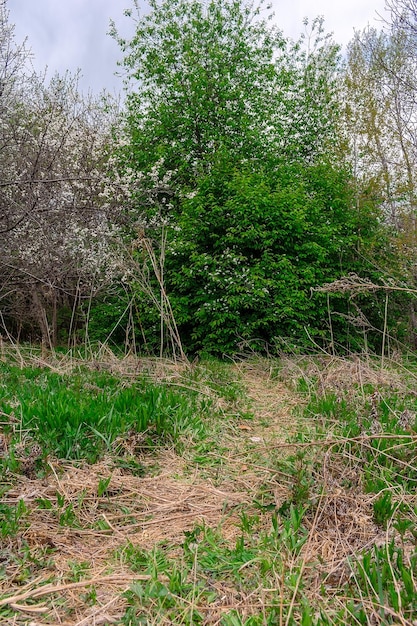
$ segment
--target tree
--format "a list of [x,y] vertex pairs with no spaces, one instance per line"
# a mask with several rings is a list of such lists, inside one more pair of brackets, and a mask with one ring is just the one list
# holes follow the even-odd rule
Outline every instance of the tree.
[[112,102],[81,98],[78,93],[76,78],[68,77],[55,77],[48,86],[33,82],[30,96],[16,105],[11,121],[14,128],[14,140],[5,151],[0,192],[0,204],[3,208],[0,223],[5,233],[1,242],[0,268],[7,279],[3,283],[3,293],[8,292],[7,305],[16,326],[24,328],[30,326],[40,329],[44,343],[55,345],[57,341],[58,313],[63,307],[71,311],[83,298],[90,297],[111,278],[115,263],[112,247],[120,214],[116,182],[111,176],[112,126],[118,111]]
[[289,158],[311,164],[326,160],[330,157],[339,158],[341,137],[339,131],[339,119],[341,111],[341,69],[340,48],[325,31],[323,18],[315,18],[310,25],[307,19],[304,20],[305,31],[297,42],[286,40],[283,52],[276,62],[278,71],[274,102],[276,108],[274,130],[275,128],[274,156]]
[[131,90],[127,96],[126,143],[121,154],[121,166],[141,172],[141,185],[132,192],[137,204],[137,219],[148,238],[163,232],[164,275],[173,310],[188,349],[233,353],[239,341],[254,338],[273,343],[278,336],[288,336],[293,343],[301,339],[308,325],[315,336],[323,336],[323,318],[327,318],[326,303],[317,296],[312,307],[311,288],[360,267],[358,251],[365,238],[370,249],[374,233],[365,234],[364,221],[379,233],[377,220],[372,208],[359,214],[354,199],[352,177],[344,162],[337,165],[342,153],[340,128],[341,86],[339,48],[324,32],[322,19],[306,25],[306,34],[298,43],[288,40],[262,16],[262,10],[242,0],[211,1],[153,0],[150,13],[138,19],[135,37],[128,41],[119,40],[125,55]]
[[416,48],[417,21],[417,0],[385,0],[386,9],[390,14],[390,18],[386,19],[386,23],[391,30],[400,31],[407,37],[411,46],[409,49],[414,51],[414,56],[417,51]]
[[14,26],[9,23],[9,14],[7,7],[6,0],[0,0],[0,113],[2,117],[7,113],[8,108],[15,97],[18,91],[22,89],[27,79],[28,62],[30,55],[24,44],[16,45],[14,38]]
[[346,76],[347,89],[346,93],[348,134],[355,160],[355,171],[361,176],[373,180],[377,186],[383,202],[387,219],[398,228],[403,215],[415,204],[415,167],[417,163],[417,154],[415,146],[415,138],[417,119],[416,95],[417,81],[416,65],[410,61],[409,43],[402,33],[396,30],[389,34],[371,29],[355,37],[350,45]]
[[28,57],[24,47],[14,44],[13,27],[9,25],[6,3],[0,4],[0,74],[3,78],[3,89],[0,96],[1,118],[0,133],[0,306],[2,330],[31,338],[41,337],[46,345],[56,345],[58,337],[59,316],[66,310],[68,326],[79,303],[86,298],[90,298],[106,285],[110,284],[119,267],[120,254],[115,252],[114,245],[121,224],[126,187],[113,166],[117,135],[115,128],[119,118],[119,104],[108,96],[83,97],[78,93],[78,76],[55,76],[49,84],[26,68]]
[[[250,344],[257,349],[300,346],[309,342],[309,336],[320,342],[329,338],[327,303],[325,298],[312,292],[312,288],[335,279],[345,272],[366,269],[359,255],[362,247],[375,248],[384,236],[375,211],[356,212],[349,171],[328,163],[310,165],[299,163],[283,163],[272,171],[261,167],[255,172],[223,163],[202,182],[196,195],[184,202],[182,213],[167,253],[166,272],[168,289],[185,344],[189,350],[221,354],[235,352],[240,344]],[[333,321],[333,331],[338,341],[346,344],[346,323],[339,317]],[[346,300],[340,303],[340,312],[347,314]]]
[[289,158],[307,157],[313,161],[335,141],[335,122],[338,110],[337,80],[339,48],[324,33],[322,20],[315,20],[299,43],[286,40],[270,20],[272,16],[262,5],[256,6],[243,0],[211,1],[207,3],[196,0],[152,0],[149,13],[142,18],[136,2],[138,15],[135,35],[129,42],[119,38],[114,28],[113,32],[125,54],[123,64],[128,74],[125,164],[146,174],[157,172],[161,180],[169,172],[171,188],[193,189],[200,176],[205,176],[216,161],[218,154],[225,153],[235,162],[252,162],[255,167],[284,154]]
[[[404,12],[406,6],[411,7],[413,3],[404,0],[400,2],[389,2],[386,7],[391,8],[391,21],[387,21],[383,30],[369,29],[356,34],[348,49],[345,79],[345,135],[348,148],[348,158],[354,174],[358,211],[368,199],[378,204],[381,211],[381,219],[390,231],[390,252],[379,260],[379,265],[386,273],[386,281],[408,288],[414,288],[417,275],[416,169],[417,165],[416,135],[417,129],[417,57],[410,13]],[[410,312],[408,323],[410,329],[414,331],[416,326],[415,301],[410,299],[408,303],[402,302],[402,321],[407,324],[406,311]]]
[[417,131],[417,67],[414,44],[410,37],[410,32],[394,21],[389,32],[370,29],[357,35],[350,45],[346,73],[346,134],[350,146],[357,187],[374,196],[380,204],[383,218],[392,231],[394,238],[393,243],[398,247],[399,255],[397,267],[386,268],[397,275],[398,280],[414,283],[417,275],[416,265],[417,227],[416,217],[417,199],[416,175],[417,157],[416,135]]
[[241,0],[229,0],[221,3],[214,0],[204,3],[197,0],[164,0],[160,3],[151,0],[149,13],[141,17],[137,1],[135,5],[138,14],[135,34],[131,41],[124,41],[113,31],[125,54],[124,65],[134,86],[127,98],[127,132],[129,140],[128,152],[135,166],[147,173],[158,163],[166,171],[172,171],[180,184],[192,185],[196,177],[207,172],[216,153],[225,149],[236,158],[250,158],[259,157],[269,137],[268,123],[271,119],[274,104],[276,81],[275,55],[279,53],[284,41],[278,30],[267,26],[267,20],[261,18],[261,7],[255,9]]

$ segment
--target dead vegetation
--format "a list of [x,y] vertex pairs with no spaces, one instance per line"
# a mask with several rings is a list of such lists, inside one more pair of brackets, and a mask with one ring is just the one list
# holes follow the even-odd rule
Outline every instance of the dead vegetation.
[[[148,550],[160,542],[181,545],[185,533],[197,524],[206,524],[212,527],[221,525],[224,536],[231,540],[237,533],[235,506],[250,504],[247,492],[234,490],[233,485],[223,485],[219,488],[199,479],[197,473],[186,478],[183,474],[183,462],[168,451],[161,458],[161,472],[156,476],[148,478],[129,476],[105,461],[93,466],[75,467],[71,464],[66,467],[56,467],[48,480],[32,480],[23,478],[19,485],[8,492],[4,502],[10,505],[22,500],[28,508],[28,527],[6,548],[7,552],[19,551],[19,543],[24,541],[33,555],[40,554],[47,548],[52,549],[55,555],[45,571],[45,575],[23,590],[19,586],[20,566],[12,562],[6,569],[7,580],[3,580],[2,589],[5,598],[0,604],[8,604],[21,613],[41,612],[45,605],[31,607],[27,602],[42,597],[44,602],[50,595],[53,599],[57,592],[75,615],[72,621],[65,620],[56,623],[71,624],[99,623],[97,607],[95,622],[86,622],[85,608],[79,589],[97,585],[104,595],[106,611],[116,611],[115,619],[123,605],[120,594],[132,581],[138,579],[124,562],[123,550],[127,544]],[[59,496],[65,501],[65,510],[72,510],[75,517],[67,527],[60,524],[60,514],[57,500]],[[43,586],[48,580],[69,581],[74,574],[74,567],[76,563],[85,565],[81,568],[83,580],[76,583],[60,582]],[[97,490],[100,479],[111,476],[105,495],[99,496]],[[52,503],[50,509],[38,509],[41,501]],[[110,604],[110,594],[117,595]],[[36,623],[52,623],[48,620]]]
[[[282,534],[281,566],[269,575],[269,586],[260,584],[251,591],[237,591],[230,580],[212,580],[192,569],[196,590],[198,576],[221,598],[209,605],[195,592],[193,609],[204,615],[203,624],[224,624],[223,617],[235,608],[243,619],[265,615],[276,602],[273,597],[281,597],[278,624],[302,623],[297,601],[300,588],[312,604],[328,608],[355,579],[354,566],[363,550],[393,542],[404,547],[404,559],[410,559],[415,547],[410,532],[401,534],[388,522],[384,530],[375,520],[373,504],[381,494],[364,493],[362,459],[354,455],[353,445],[366,448],[373,436],[366,433],[344,439],[331,429],[317,437],[315,417],[306,418],[303,410],[313,389],[320,395],[331,393],[363,399],[366,385],[405,393],[406,383],[400,372],[374,366],[359,359],[344,360],[330,357],[321,359],[281,359],[279,367],[266,360],[237,362],[232,369],[244,392],[238,406],[247,405],[251,419],[239,417],[235,404],[214,403],[234,425],[224,432],[219,452],[214,442],[209,454],[211,463],[200,465],[188,449],[181,458],[171,449],[160,450],[157,455],[143,452],[137,459],[145,469],[144,476],[136,476],[116,465],[111,455],[92,466],[49,459],[50,471],[44,478],[19,477],[3,496],[2,504],[13,505],[23,501],[25,509],[17,535],[3,538],[1,592],[0,606],[9,610],[0,614],[0,623],[33,626],[59,625],[74,626],[120,623],[127,607],[126,593],[134,582],[151,580],[151,576],[132,567],[128,551],[162,549],[181,566],[184,538],[197,527],[214,531],[225,546],[233,547],[242,535],[242,518],[254,518],[249,535],[253,541],[271,529],[271,517],[294,501],[304,511],[302,524],[292,535],[305,535],[298,549]],[[134,364],[134,358],[116,362],[111,357],[109,366],[119,375],[132,376],[138,368],[170,385],[198,386],[188,378],[189,366],[152,361]],[[417,498],[393,488],[393,510],[405,505],[414,519]],[[147,609],[147,623],[187,623],[178,613],[178,622],[160,618],[155,606]],[[404,434],[404,447],[415,447],[416,434]],[[213,394],[213,385],[203,381],[202,395]],[[409,619],[397,612],[398,624],[413,624]],[[306,381],[307,394],[297,390],[301,380]],[[290,589],[285,582],[293,572],[295,582]],[[52,367],[67,367],[67,363],[52,363]],[[414,471],[414,461],[402,461]],[[32,567],[34,574],[27,576],[27,569]]]

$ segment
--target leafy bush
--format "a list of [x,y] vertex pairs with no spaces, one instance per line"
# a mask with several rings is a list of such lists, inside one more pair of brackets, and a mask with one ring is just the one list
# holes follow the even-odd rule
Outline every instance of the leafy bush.
[[[357,251],[363,246],[371,247],[376,239],[384,236],[372,211],[359,216],[354,206],[348,173],[327,164],[307,167],[299,164],[281,164],[271,171],[236,168],[224,159],[202,182],[195,196],[183,202],[182,211],[167,257],[167,275],[169,291],[185,345],[191,350],[219,353],[234,353],[240,341],[256,339],[273,344],[277,337],[288,337],[295,343],[306,341],[305,327],[318,340],[326,335],[327,301],[323,294],[311,293],[312,288],[339,277],[341,272],[365,269]],[[346,323],[341,317],[335,324],[336,339],[341,342],[346,338]],[[345,298],[340,300],[342,311],[348,312]],[[365,236],[361,224],[366,218],[368,228]]]

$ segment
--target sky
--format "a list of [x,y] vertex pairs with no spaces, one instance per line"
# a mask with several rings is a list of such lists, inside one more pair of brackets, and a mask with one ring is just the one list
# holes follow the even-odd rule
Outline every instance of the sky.
[[[56,72],[62,74],[67,70],[74,71],[81,70],[80,87],[82,91],[98,93],[104,88],[117,95],[123,88],[122,78],[115,76],[117,61],[122,58],[117,44],[108,34],[110,18],[114,20],[121,34],[126,37],[133,32],[133,20],[124,16],[124,10],[132,6],[130,0],[7,0],[11,23],[15,25],[15,36],[18,44],[26,38],[33,55],[32,62],[36,71],[42,71],[48,66],[48,77]],[[324,16],[326,30],[334,33],[335,40],[344,46],[348,43],[356,30],[361,30],[369,25],[380,27],[381,21],[378,15],[384,15],[385,0],[272,0],[276,23],[288,37],[297,37],[303,28],[302,22],[304,17],[314,18],[319,15]]]

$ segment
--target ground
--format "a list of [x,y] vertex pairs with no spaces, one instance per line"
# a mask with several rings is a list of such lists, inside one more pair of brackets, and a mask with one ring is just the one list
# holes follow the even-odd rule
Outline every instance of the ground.
[[[96,624],[265,624],[320,623],[319,610],[336,615],[339,594],[355,575],[351,560],[364,550],[383,548],[393,538],[392,528],[376,523],[374,504],[382,493],[366,493],[358,483],[361,463],[351,450],[355,439],[335,437],[328,420],[318,436],[319,416],[306,410],[311,394],[303,387],[325,385],[333,394],[335,405],[345,402],[356,383],[363,392],[368,384],[378,388],[387,384],[386,371],[369,367],[361,361],[338,362],[329,358],[321,364],[282,359],[279,363],[258,359],[237,361],[229,366],[227,385],[236,385],[240,391],[231,399],[218,394],[211,406],[216,413],[216,435],[200,449],[196,440],[179,452],[174,445],[149,452],[137,432],[116,442],[111,450],[95,464],[77,463],[48,458],[49,472],[19,476],[3,496],[4,505],[25,507],[18,533],[3,538],[4,575],[1,580],[0,623],[8,624],[84,626]],[[137,458],[138,472],[115,462],[115,456]],[[165,377],[167,384],[190,386],[174,369]],[[331,609],[317,598],[322,593],[337,600]],[[352,608],[349,620],[328,623],[362,623]],[[199,383],[201,395],[214,397],[212,388]],[[394,621],[377,621],[368,623],[394,623],[400,613],[386,609]],[[402,504],[414,505],[414,496],[403,494]],[[414,548],[403,544],[405,558],[411,558]],[[404,614],[398,624],[415,623]],[[362,447],[367,445],[370,436],[362,433]]]

